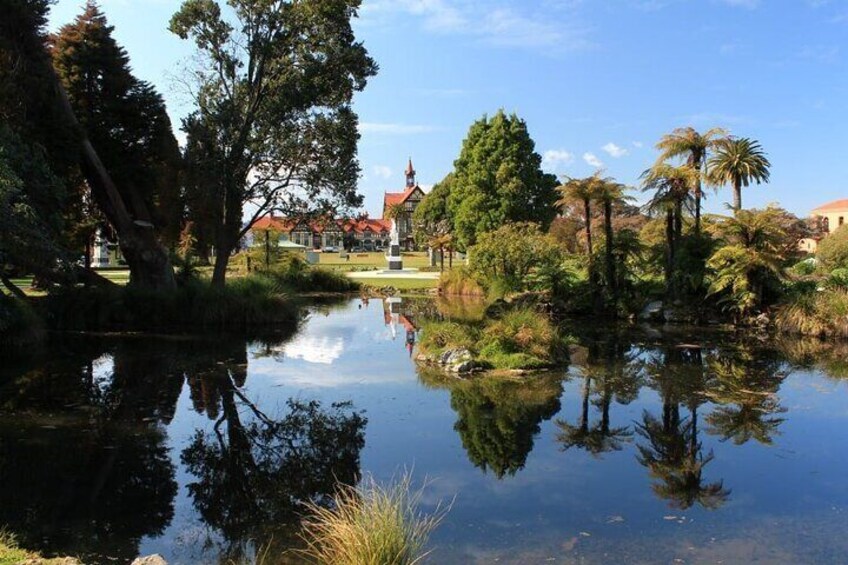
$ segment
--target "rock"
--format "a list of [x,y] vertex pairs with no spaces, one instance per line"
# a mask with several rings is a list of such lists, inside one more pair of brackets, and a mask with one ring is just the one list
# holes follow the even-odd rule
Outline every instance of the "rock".
[[167,565],[167,562],[158,554],[148,556],[144,557],[140,557],[134,560],[130,565]]
[[641,321],[656,322],[660,322],[664,321],[663,305],[662,301],[653,301],[646,305],[638,317]]
[[455,349],[449,349],[443,352],[439,359],[439,363],[442,365],[451,366],[456,365],[473,359],[471,352],[466,348],[457,348]]
[[463,362],[450,366],[449,371],[460,374],[464,374],[472,372],[476,367],[476,363],[472,360],[468,360]]

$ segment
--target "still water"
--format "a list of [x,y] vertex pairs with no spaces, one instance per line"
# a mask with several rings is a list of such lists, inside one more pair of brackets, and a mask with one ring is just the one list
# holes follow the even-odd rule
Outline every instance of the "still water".
[[417,328],[427,316],[467,315],[467,309],[420,302],[353,301],[312,309],[296,332],[262,339],[110,336],[57,338],[48,350],[0,367],[0,524],[15,533],[23,546],[48,553],[81,556],[86,563],[126,563],[138,554],[160,553],[172,564],[241,562],[250,559],[257,545],[272,547],[271,556],[296,545],[298,501],[326,497],[336,478],[352,482],[366,472],[383,482],[409,468],[419,482],[428,479],[423,509],[453,500],[451,511],[432,539],[431,563],[712,563],[725,562],[829,563],[848,562],[848,349],[797,340],[779,342],[704,331],[661,333],[654,330],[566,327],[577,339],[568,368],[535,377],[461,380],[417,369],[413,357]]

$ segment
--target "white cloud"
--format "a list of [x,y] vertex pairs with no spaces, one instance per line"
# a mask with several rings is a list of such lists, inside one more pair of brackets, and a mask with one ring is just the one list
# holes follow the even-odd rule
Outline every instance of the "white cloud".
[[566,150],[562,149],[552,149],[544,152],[543,157],[543,164],[554,170],[556,170],[562,166],[570,164],[574,161],[574,155]]
[[603,151],[604,151],[614,158],[619,158],[625,156],[629,153],[628,150],[621,147],[612,142],[610,142],[602,147]]
[[586,37],[587,31],[577,26],[572,21],[564,21],[548,11],[528,7],[524,3],[508,7],[504,6],[494,7],[488,2],[479,0],[374,0],[362,6],[361,14],[366,26],[370,23],[384,27],[389,24],[385,21],[380,21],[380,16],[389,17],[393,15],[412,16],[419,18],[424,29],[433,33],[471,36],[491,45],[509,47],[544,48],[547,53],[586,48],[591,44]]
[[585,152],[582,157],[585,162],[589,165],[596,168],[603,168],[604,164],[597,156],[590,152]]
[[633,141],[632,144],[635,148],[640,148],[644,147],[644,146],[643,142],[639,141]]
[[359,124],[359,129],[361,133],[366,134],[406,135],[414,134],[429,133],[442,129],[432,125],[416,124],[390,123],[367,122],[363,122]]
[[380,178],[387,179],[392,176],[392,170],[388,166],[382,165],[377,165],[372,168],[374,175]]

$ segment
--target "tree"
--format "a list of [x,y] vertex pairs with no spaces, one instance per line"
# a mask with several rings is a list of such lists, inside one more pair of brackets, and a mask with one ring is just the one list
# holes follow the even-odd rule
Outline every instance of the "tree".
[[737,212],[742,209],[741,195],[742,187],[747,187],[753,182],[760,184],[769,180],[771,164],[757,141],[746,138],[732,138],[722,140],[717,144],[715,154],[708,162],[709,166],[709,178],[716,184],[723,185],[728,184],[732,186],[734,198],[733,209]]
[[[353,93],[362,89],[378,69],[362,44],[355,40],[351,25],[360,4],[359,0],[319,0],[259,2],[252,0],[229,0],[230,14],[224,15],[217,0],[186,0],[170,21],[170,30],[181,38],[194,40],[201,62],[186,78],[197,78],[193,94],[197,108],[184,125],[186,132],[200,132],[207,143],[199,156],[201,166],[215,173],[208,188],[209,196],[219,203],[212,206],[216,255],[212,284],[224,285],[229,256],[256,220],[271,210],[300,215],[310,212],[332,213],[336,208],[358,207],[362,201],[355,188],[360,168],[356,160],[357,118],[350,106]],[[244,222],[244,205],[249,202],[255,204],[252,215]]]
[[684,207],[691,198],[692,189],[699,177],[698,171],[687,165],[681,166],[674,166],[663,163],[658,163],[643,173],[643,191],[654,191],[653,196],[646,206],[649,213],[664,213],[666,218],[665,228],[666,240],[666,251],[665,272],[666,286],[668,294],[676,294],[679,290],[679,286],[677,279],[676,264],[683,233],[683,215]]
[[[152,224],[165,245],[170,248],[176,245],[183,218],[180,181],[181,156],[162,97],[150,84],[136,78],[130,71],[128,53],[112,38],[113,28],[95,2],[88,0],[81,14],[72,23],[64,25],[51,39],[51,51],[54,67],[66,91],[75,114],[109,172],[136,223]],[[84,196],[85,186],[76,192]],[[95,226],[89,226],[91,235]]]
[[532,287],[531,273],[553,269],[561,269],[563,256],[560,248],[550,236],[543,234],[534,223],[509,223],[495,230],[481,234],[477,244],[471,248],[469,266],[479,280],[496,281],[504,286],[506,290],[518,291]]
[[841,268],[848,268],[848,227],[840,226],[832,233],[820,241],[817,248],[816,256],[823,268],[829,271]]
[[144,206],[144,200],[134,187],[123,187],[124,192],[119,191],[91,141],[88,132],[80,125],[63,85],[57,77],[45,48],[46,40],[43,29],[49,2],[36,1],[32,2],[15,2],[4,11],[3,25],[0,30],[4,53],[11,65],[11,80],[4,82],[4,90],[12,94],[14,104],[24,126],[33,126],[36,139],[49,140],[54,137],[65,140],[60,144],[50,140],[45,144],[45,148],[62,149],[49,152],[49,161],[63,177],[65,172],[59,165],[69,158],[79,165],[79,170],[91,189],[94,201],[118,233],[123,253],[130,267],[132,285],[172,289],[175,285],[174,273],[167,252],[157,239],[152,223],[144,219],[152,217]]
[[605,262],[606,288],[612,299],[613,305],[617,305],[619,296],[617,283],[615,255],[615,238],[613,228],[613,209],[615,205],[623,204],[626,199],[625,194],[627,187],[611,178],[598,178],[594,192],[594,197],[601,205],[603,210],[605,242]]
[[725,218],[711,226],[711,230],[722,242],[706,263],[713,273],[710,294],[725,293],[724,302],[739,315],[747,315],[762,305],[764,288],[769,278],[783,279],[785,250],[789,236],[786,225],[787,216],[784,210],[771,207],[762,210],[740,210],[732,217]]
[[485,116],[472,124],[455,164],[448,203],[448,211],[453,220],[456,239],[459,249],[466,249],[475,244],[479,236],[509,222],[536,222],[546,231],[556,214],[556,177],[541,171],[541,157],[535,150],[535,145],[528,132],[526,123],[515,114],[508,116],[500,109],[492,118]]
[[673,159],[681,157],[685,159],[685,164],[699,172],[699,177],[693,187],[694,197],[695,230],[696,234],[700,233],[701,225],[702,178],[706,178],[707,174],[706,167],[710,151],[718,147],[723,141],[728,139],[728,133],[723,128],[713,128],[701,134],[691,127],[676,128],[672,133],[663,136],[656,146],[661,153],[657,161],[658,164]]
[[424,245],[435,235],[443,233],[453,233],[453,221],[448,209],[448,199],[450,195],[454,175],[450,173],[441,181],[435,184],[415,209],[412,216],[414,234],[417,245]]

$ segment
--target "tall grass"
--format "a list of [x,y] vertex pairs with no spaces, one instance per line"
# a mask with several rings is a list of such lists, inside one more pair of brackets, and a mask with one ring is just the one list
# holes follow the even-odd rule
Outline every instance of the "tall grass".
[[465,267],[459,267],[449,271],[443,272],[440,277],[438,287],[440,292],[445,295],[486,297],[486,292],[483,288]]
[[820,337],[831,337],[848,338],[848,290],[840,288],[831,288],[818,291],[814,291],[793,296],[783,305],[779,309],[775,319],[775,324],[778,330],[788,333]]
[[412,490],[411,473],[405,473],[400,479],[385,486],[379,484],[371,477],[366,478],[360,487],[341,486],[333,498],[333,506],[328,508],[313,503],[308,506],[311,516],[305,520],[303,537],[307,547],[302,553],[309,562],[322,565],[413,565],[421,562],[429,553],[426,547],[430,535],[442,520],[450,508],[439,506],[433,514],[425,515],[418,510],[424,489]]

